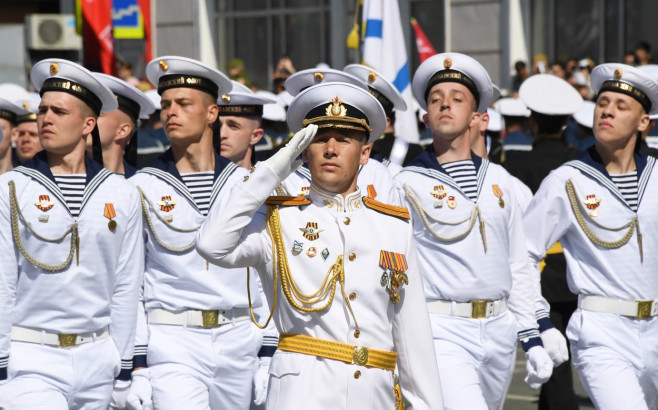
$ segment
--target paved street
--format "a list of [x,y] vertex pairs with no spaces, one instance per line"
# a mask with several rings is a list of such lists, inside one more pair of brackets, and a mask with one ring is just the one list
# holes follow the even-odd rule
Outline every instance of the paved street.
[[[525,373],[525,361],[523,351],[519,348],[517,355],[517,360],[513,380],[508,393],[504,408],[504,410],[536,410],[539,391],[534,392],[527,387],[523,380]],[[578,377],[577,371],[573,368],[575,391],[580,400],[580,410],[595,409],[588,397]]]

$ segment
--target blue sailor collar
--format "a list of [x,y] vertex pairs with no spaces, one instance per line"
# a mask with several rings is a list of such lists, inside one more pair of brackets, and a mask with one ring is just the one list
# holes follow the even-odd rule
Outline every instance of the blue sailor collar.
[[[611,180],[611,177],[607,171],[599,154],[596,150],[595,146],[591,146],[578,157],[574,161],[580,161],[587,165],[588,165],[600,172],[602,175]],[[634,154],[638,178],[639,179],[647,165],[648,161],[648,155],[637,150]]]
[[[434,148],[433,144],[429,144],[427,148],[420,153],[415,159],[410,162],[407,166],[412,167],[421,167],[436,170],[442,173],[447,175],[447,172],[441,166],[438,162]],[[483,161],[481,157],[477,156],[474,152],[471,151],[471,159],[475,166],[476,173],[478,173]]]
[[[141,169],[137,173],[147,173],[159,178],[176,189],[182,195],[198,210],[196,203],[192,195],[189,191],[176,167],[171,148],[170,148],[148,166]],[[210,205],[212,205],[215,199],[231,174],[239,167],[227,159],[218,155],[215,152],[215,160],[214,181],[210,199]]]
[[333,193],[325,190],[311,183],[310,192],[309,196],[312,202],[316,205],[330,210],[334,210],[337,212],[351,212],[361,208],[363,204],[360,189],[357,187],[356,191],[348,194],[344,197],[340,194]]
[[[457,183],[438,162],[433,145],[429,145],[426,149],[421,152],[417,157],[406,166],[403,170],[420,173],[449,185],[463,194],[463,196],[468,197]],[[489,161],[476,155],[471,150],[471,158],[475,167],[477,179],[477,199],[479,196],[488,167]]]
[[[172,149],[170,148],[166,151],[150,164],[149,163],[148,168],[154,168],[167,173],[173,176],[183,184],[183,180],[175,164]],[[227,166],[231,167],[232,161],[220,156],[215,153],[215,163],[214,178],[217,179]]]
[[[564,164],[570,166],[579,170],[594,179],[598,181],[621,200],[625,204],[627,203],[613,182],[611,177],[607,171],[599,154],[596,150],[594,145],[584,152],[576,159]],[[636,151],[634,155],[636,166],[638,182],[638,208],[641,201],[647,185],[649,177],[656,161],[656,159],[642,152]]]
[[[15,169],[20,172],[20,167],[23,167],[37,171],[54,183],[55,180],[47,160],[47,151],[41,151],[32,158],[20,166]],[[94,177],[98,175],[104,168],[97,162],[85,156],[86,178],[86,185],[90,184]]]
[[[53,194],[58,198],[61,203],[66,204],[66,201],[57,184],[47,161],[47,151],[40,151],[33,158],[22,165],[13,170],[19,172],[32,178],[38,181],[46,187]],[[112,172],[104,168],[98,163],[91,159],[85,156],[84,160],[86,168],[86,182],[81,204],[80,215],[90,197],[105,179],[110,176]]]
[[131,165],[127,162],[124,159],[124,177],[127,179],[133,176],[134,176],[137,171],[137,168]]

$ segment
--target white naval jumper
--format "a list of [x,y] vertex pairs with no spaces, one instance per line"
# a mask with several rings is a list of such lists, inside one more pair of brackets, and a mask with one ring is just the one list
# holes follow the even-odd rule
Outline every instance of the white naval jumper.
[[[122,177],[113,174],[93,161],[86,159],[86,183],[78,217],[72,215],[47,163],[47,155],[45,151],[36,155],[32,160],[0,177],[0,247],[5,250],[0,255],[0,329],[0,362],[0,378],[6,378],[8,355],[9,359],[9,380],[23,372],[53,373],[56,378],[66,377],[67,369],[50,368],[47,352],[54,352],[51,347],[38,345],[44,354],[34,369],[24,368],[27,358],[13,360],[10,349],[23,342],[10,342],[10,334],[13,326],[61,334],[76,334],[98,332],[109,327],[109,334],[120,356],[112,371],[122,379],[129,379],[132,366],[138,291],[143,275],[143,244],[141,236],[141,213],[137,191]],[[59,265],[66,261],[69,254],[71,260],[57,271],[48,271],[45,266],[38,267],[28,261],[12,236],[9,182],[14,184],[19,211],[17,217],[20,241],[26,253],[40,264]],[[58,241],[48,242],[39,238],[53,239],[61,236],[71,228],[78,230],[79,247],[71,239],[71,232]],[[72,365],[93,367],[101,374],[99,367],[107,358],[103,358],[97,363],[77,363]],[[107,401],[113,388],[110,378]],[[114,229],[109,228],[114,220]],[[71,386],[72,391],[80,387]],[[97,355],[105,355],[100,350]]]
[[[172,408],[180,404],[171,399],[158,399],[160,391],[167,395],[176,395],[176,388],[159,387],[156,365],[171,363],[189,367],[189,372],[199,372],[200,377],[209,389],[211,407],[243,407],[249,404],[252,378],[258,354],[271,356],[276,348],[276,331],[267,333],[263,342],[263,334],[248,320],[247,275],[245,269],[227,269],[208,264],[194,249],[197,230],[206,218],[175,165],[170,149],[147,167],[140,170],[130,180],[142,193],[142,206],[145,211],[143,234],[146,239],[146,256],[145,277],[142,296],[144,311],[138,324],[136,347],[135,366],[150,366],[152,375],[151,382],[154,387],[154,402],[156,406]],[[213,310],[224,311],[232,323],[212,329],[155,324],[152,318],[154,310],[179,313],[191,310]],[[222,157],[215,156],[214,182],[207,206],[212,207],[225,200],[226,194],[235,183],[242,180],[246,171]],[[252,280],[250,285],[254,310],[261,312],[264,305],[259,294],[256,281]],[[212,349],[204,347],[207,343],[224,346],[222,356],[216,358]],[[239,322],[230,316],[239,313]],[[232,357],[223,359],[229,352]],[[233,364],[239,368],[231,371]]]
[[[545,179],[529,205],[524,218],[530,259],[535,269],[549,247],[559,239],[567,262],[567,282],[572,293],[581,295],[580,307],[572,316],[567,331],[575,364],[595,404],[631,409],[656,408],[658,401],[658,317],[639,319],[622,315],[622,301],[631,302],[638,300],[652,301],[648,314],[658,311],[658,235],[658,220],[655,215],[658,208],[658,181],[655,158],[639,153],[635,154],[638,190],[637,211],[633,210],[607,172],[596,150],[592,148],[573,161],[567,163],[550,173]],[[583,296],[600,296],[612,299],[605,304],[610,313],[591,311],[584,306]],[[547,305],[537,307],[549,310]]]
[[[419,263],[425,286],[425,296],[430,308],[430,316],[446,408],[482,407],[497,408],[502,405],[514,365],[515,346],[518,337],[526,351],[532,347],[541,344],[534,314],[535,291],[527,256],[522,225],[522,210],[517,201],[518,183],[501,167],[471,153],[476,175],[473,200],[437,161],[433,146],[429,146],[394,178],[408,204],[412,214],[415,236],[418,245]],[[497,301],[490,305],[492,316],[482,319],[459,317],[457,306],[473,300]],[[460,390],[466,386],[482,385],[475,391]]]
[[[396,352],[402,393],[414,409],[440,409],[442,405],[437,369],[426,364],[434,360],[431,333],[422,288],[422,279],[418,271],[415,244],[408,220],[387,215],[366,207],[359,190],[344,197],[329,193],[311,184],[305,206],[279,206],[281,232],[292,277],[303,294],[319,289],[327,272],[344,256],[344,289],[337,283],[333,302],[320,312],[305,312],[292,306],[278,286],[276,293],[278,299],[274,319],[280,333],[288,333],[382,350]],[[394,408],[393,371],[353,364],[278,349],[271,362],[267,409],[307,409],[311,408],[376,409]],[[280,181],[268,166],[258,166],[248,180],[234,187],[229,201],[214,208],[199,232],[198,249],[209,260],[224,266],[254,266],[260,275],[268,300],[274,302],[273,281],[276,274],[272,265],[272,242],[266,227],[266,208],[261,206]],[[400,303],[392,303],[382,276],[384,271],[380,266],[381,250],[406,255],[408,283],[402,286]],[[325,295],[318,304],[322,305],[330,299]],[[354,318],[358,322],[360,333],[356,329]]]

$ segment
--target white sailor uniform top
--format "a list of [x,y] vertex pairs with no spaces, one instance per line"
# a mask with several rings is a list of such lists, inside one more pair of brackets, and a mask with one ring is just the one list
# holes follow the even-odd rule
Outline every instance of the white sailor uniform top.
[[[144,229],[143,234],[146,239],[146,259],[143,292],[144,309],[147,313],[152,309],[164,309],[171,312],[180,312],[188,310],[228,310],[248,307],[246,270],[222,268],[207,263],[195,250],[195,240],[198,229],[206,218],[201,212],[176,167],[170,149],[148,166],[143,168],[129,180],[139,189],[144,216]],[[214,182],[210,199],[210,209],[224,200],[233,185],[244,178],[247,171],[224,158],[216,155],[215,159]],[[146,366],[146,345],[137,344],[135,356],[135,366]],[[256,284],[253,280],[250,285],[254,310],[263,306]],[[138,322],[138,335],[147,334],[141,327],[146,326],[146,319]],[[138,338],[138,343],[144,343],[143,338]],[[274,354],[272,348],[268,355]]]
[[[271,198],[270,212],[278,211],[279,218],[270,219],[271,232],[280,232],[281,236],[274,236],[279,261],[285,256],[289,269],[273,268],[273,240],[268,232],[267,210],[262,205],[280,181],[267,166],[258,166],[248,180],[233,187],[229,201],[214,208],[199,232],[197,250],[209,260],[223,266],[253,266],[258,270],[270,305],[277,298],[274,319],[280,332],[381,350],[396,352],[402,393],[415,409],[442,408],[438,370],[426,363],[435,359],[430,326],[419,274],[414,240],[407,217],[396,217],[374,210],[379,202],[364,198],[359,190],[346,196],[331,194],[311,184],[307,198]],[[272,409],[340,408],[351,409],[375,409],[394,408],[393,373],[382,368],[364,366],[282,350],[283,339],[271,364],[267,408]],[[393,255],[399,263],[398,269],[406,272],[409,281],[398,289],[399,303],[392,303],[390,280],[385,268]],[[321,292],[316,304],[303,303],[290,293],[307,295],[321,288],[328,292]],[[287,280],[286,284],[273,293],[273,280],[280,277]],[[306,311],[307,307],[323,307],[317,311]]]
[[436,300],[463,302],[474,300],[506,300],[509,308],[518,322],[519,337],[526,351],[532,346],[541,344],[534,315],[533,303],[535,299],[533,283],[525,245],[521,209],[517,202],[516,194],[517,188],[511,176],[501,167],[471,153],[477,176],[477,201],[471,200],[437,161],[433,146],[429,146],[394,178],[413,212],[414,231],[418,244],[420,267],[424,277],[425,293],[428,302]]
[[[658,220],[655,215],[658,208],[658,179],[656,175],[656,159],[643,153],[635,153],[638,181],[638,212],[633,211],[612,181],[595,149],[591,148],[577,159],[566,163],[552,172],[545,178],[530,204],[524,217],[528,247],[531,263],[536,266],[553,243],[560,240],[567,263],[567,278],[570,291],[575,294],[603,296],[623,300],[658,300],[658,252]],[[538,307],[548,310],[548,305]]]
[[62,334],[75,334],[96,332],[109,326],[110,335],[121,356],[121,379],[129,379],[132,368],[138,289],[143,277],[144,259],[144,247],[140,228],[142,220],[138,194],[134,187],[122,177],[114,174],[93,161],[86,158],[86,182],[79,217],[73,218],[47,163],[47,155],[45,151],[38,154],[31,160],[0,177],[0,245],[4,251],[0,253],[0,325],[0,379],[6,377],[12,325]]

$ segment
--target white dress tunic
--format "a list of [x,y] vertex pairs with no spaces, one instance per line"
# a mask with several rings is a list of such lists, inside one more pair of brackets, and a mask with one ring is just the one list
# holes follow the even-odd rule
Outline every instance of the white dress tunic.
[[[332,266],[342,259],[344,266],[344,284],[337,283],[333,301],[323,310],[316,312],[304,312],[292,306],[277,284],[275,319],[278,331],[380,350],[396,352],[402,393],[414,409],[442,409],[442,401],[438,375],[434,365],[434,351],[414,242],[409,221],[367,208],[359,190],[344,197],[326,192],[311,184],[308,203],[296,206],[279,206],[282,239],[291,276],[302,293],[309,294],[319,289]],[[280,350],[274,356],[270,369],[270,381],[267,403],[267,409],[312,409],[333,408],[356,409],[394,409],[395,403],[393,371]],[[266,227],[266,209],[262,205],[280,181],[267,167],[260,165],[250,176],[248,180],[234,187],[229,201],[213,209],[200,231],[197,248],[208,260],[223,266],[253,266],[258,270],[269,302],[274,303],[273,280],[278,276],[273,269],[272,241]],[[408,283],[400,287],[400,303],[392,303],[380,263],[381,250],[406,256]],[[326,294],[317,305],[325,305],[331,298]]]

